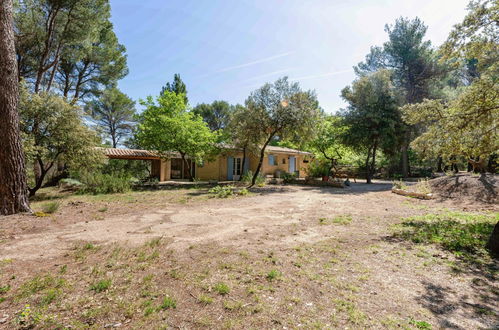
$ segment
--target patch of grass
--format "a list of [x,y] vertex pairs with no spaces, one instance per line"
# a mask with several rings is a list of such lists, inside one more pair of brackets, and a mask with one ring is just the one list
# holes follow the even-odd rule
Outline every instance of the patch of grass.
[[59,208],[60,207],[60,203],[56,201],[52,201],[54,202],[48,202],[42,205],[42,211],[47,214],[52,214],[56,212]]
[[362,324],[365,322],[366,316],[363,312],[358,309],[353,302],[348,301],[340,299],[335,299],[334,302],[337,310],[344,312],[346,312],[348,316],[348,320],[352,323],[358,325]]
[[198,297],[198,302],[205,305],[211,304],[213,302],[213,298],[210,297],[210,296],[202,294],[201,293]]
[[103,212],[101,213],[108,211],[108,208],[106,207],[102,207],[98,209],[98,212]]
[[231,310],[229,311],[237,310],[241,309],[243,305],[243,303],[239,301],[224,301],[223,305],[226,310]]
[[48,305],[50,304],[60,296],[62,292],[60,289],[48,289],[45,294],[41,299],[41,304],[44,305]]
[[234,193],[234,187],[232,186],[219,186],[219,185],[210,189],[209,192],[212,195],[217,198],[226,198],[232,196]]
[[319,219],[319,224],[323,225],[336,224],[341,225],[345,225],[350,224],[351,220],[352,222],[352,217],[349,215],[340,215],[333,218],[324,218],[324,217]]
[[18,328],[23,329],[31,329],[35,327],[39,322],[41,317],[40,318],[40,314],[35,311],[31,309],[30,305],[26,305],[23,309],[16,313],[14,320],[14,324],[18,326]]
[[42,276],[36,276],[32,279],[22,284],[17,295],[21,298],[25,298],[37,293],[47,290],[54,289],[58,289],[62,288],[65,284],[65,280],[61,278],[57,277],[53,277],[52,275],[46,275]]
[[394,235],[415,243],[432,244],[436,244],[449,251],[459,256],[464,256],[470,258],[486,253],[485,247],[494,226],[499,220],[499,214],[481,214],[462,212],[447,212],[440,214],[429,214],[405,218],[403,223],[398,227],[399,231]]
[[11,288],[10,285],[6,285],[4,286],[0,286],[0,295],[3,294],[7,293]]
[[33,213],[34,216],[39,217],[47,217],[51,215],[44,212],[40,211],[37,211]]
[[106,291],[111,287],[112,281],[109,279],[104,279],[94,283],[90,286],[90,290],[97,292],[95,293],[100,293]]
[[272,281],[277,279],[281,277],[282,275],[283,274],[279,271],[274,269],[275,270],[271,270],[266,276],[267,280]]
[[248,189],[246,188],[241,189],[238,193],[239,195],[244,196],[248,195],[249,193]]
[[221,295],[225,295],[229,293],[230,291],[230,289],[228,285],[224,283],[220,282],[221,283],[218,283],[213,287],[214,291]]
[[425,321],[418,321],[414,319],[411,318],[408,323],[418,329],[425,330],[431,330],[432,328],[431,324]]
[[169,296],[165,296],[167,297],[164,297],[160,305],[158,306],[158,310],[174,309],[177,305],[177,303],[175,299]]

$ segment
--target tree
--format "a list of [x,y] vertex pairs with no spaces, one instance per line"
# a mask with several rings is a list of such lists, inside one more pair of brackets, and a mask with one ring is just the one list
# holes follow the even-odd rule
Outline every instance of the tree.
[[231,116],[234,109],[228,102],[224,101],[214,101],[210,104],[202,103],[193,108],[193,113],[200,115],[207,124],[209,128],[213,131],[218,131],[224,129],[228,126]]
[[[234,147],[242,149],[243,153],[243,157],[241,167],[245,169],[245,165],[248,160],[248,153],[258,152],[258,145],[261,138],[259,133],[258,121],[253,117],[251,115],[248,108],[238,104],[239,105],[234,106],[228,123],[226,129],[228,133],[228,139]],[[242,180],[242,175],[239,179]]]
[[484,170],[482,163],[488,158],[499,152],[499,48],[499,28],[497,24],[497,13],[499,9],[499,3],[492,1],[479,1],[471,3],[469,7],[470,11],[461,24],[457,24],[440,50],[444,60],[452,62],[456,65],[463,63],[473,63],[474,74],[468,85],[449,90],[441,100],[425,100],[420,103],[404,107],[404,119],[409,123],[416,124],[425,123],[427,130],[413,142],[412,146],[428,157],[436,155],[442,155],[449,160],[462,155],[477,171],[477,166],[481,167],[480,171]]
[[387,70],[383,70],[364,76],[353,82],[352,87],[348,86],[342,90],[342,97],[350,104],[342,113],[345,123],[348,127],[343,136],[344,143],[361,152],[366,153],[365,167],[366,169],[366,179],[367,183],[371,183],[376,167],[376,155],[379,149],[387,154],[391,153],[400,142],[399,138],[401,125],[401,119],[399,114],[397,101],[391,81],[390,72]]
[[26,88],[21,88],[21,101],[19,105],[19,110],[21,118],[21,128],[26,156],[28,163],[35,164],[32,179],[32,183],[29,191],[31,197],[42,187],[49,172],[59,164],[74,170],[90,168],[98,164],[103,156],[94,148],[98,143],[98,139],[94,132],[84,125],[81,112],[79,108],[70,104],[62,97],[52,93],[42,93],[38,94],[29,92]]
[[[372,47],[364,62],[359,63],[354,69],[360,77],[382,69],[388,69],[393,70],[392,78],[396,87],[403,96],[404,104],[410,104],[420,102],[425,98],[430,97],[432,84],[436,78],[441,77],[444,72],[438,65],[430,41],[423,41],[428,27],[418,18],[412,20],[401,17],[394,24],[384,26],[389,38],[382,47]],[[404,136],[401,153],[401,166],[403,175],[407,177],[409,170],[408,147],[416,127],[405,126],[401,128],[400,134]]]
[[301,140],[305,141],[313,137],[313,134],[320,112],[315,92],[311,91],[302,91],[298,83],[290,83],[287,77],[279,79],[272,84],[268,83],[255,91],[247,98],[245,104],[248,109],[247,113],[247,117],[241,119],[249,121],[249,125],[253,130],[249,132],[259,144],[259,162],[252,179],[252,185],[254,185],[261,169],[267,145],[277,136],[281,138],[300,136]]
[[0,3],[0,73],[0,117],[0,142],[2,146],[0,149],[0,215],[5,215],[31,211],[27,196],[26,177],[25,173],[24,156],[19,131],[19,119],[17,110],[18,100],[18,91],[17,68],[15,52],[13,21],[13,8],[12,0],[5,0]]
[[23,79],[28,83],[35,93],[52,91],[54,88],[74,104],[78,101],[97,92],[99,88],[112,84],[127,74],[125,47],[119,44],[110,21],[110,6],[108,0],[26,0],[18,2],[15,15],[16,37],[16,45],[19,73],[19,80]]
[[191,163],[187,161],[187,158],[201,164],[205,160],[210,158],[214,150],[217,138],[217,134],[211,131],[201,117],[191,112],[187,111],[186,107],[184,94],[178,94],[166,90],[158,97],[155,103],[151,96],[140,103],[147,108],[140,114],[139,123],[136,135],[136,139],[141,146],[148,149],[154,150],[161,154],[163,158],[171,158],[171,153],[175,151],[179,153],[188,171],[190,180],[193,181]]
[[328,175],[336,167],[345,154],[349,152],[348,148],[342,143],[342,138],[344,135],[347,128],[342,121],[341,117],[333,115],[328,115],[320,120],[317,130],[317,136],[311,141],[309,145],[316,155],[318,159],[324,159],[328,164]]
[[101,128],[106,136],[110,138],[113,148],[116,148],[122,139],[130,135],[132,131],[135,112],[135,102],[115,87],[104,90],[99,98],[88,103],[86,109],[91,118],[99,128]]
[[169,92],[173,92],[178,95],[182,94],[184,98],[184,102],[186,106],[188,103],[187,91],[185,83],[184,83],[180,77],[180,74],[174,74],[174,78],[173,83],[167,82],[167,83],[162,89],[160,93],[161,95],[167,91]]

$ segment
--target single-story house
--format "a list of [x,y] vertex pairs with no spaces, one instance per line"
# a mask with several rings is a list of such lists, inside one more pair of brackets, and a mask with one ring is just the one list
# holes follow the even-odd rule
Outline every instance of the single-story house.
[[[207,161],[202,164],[197,164],[193,161],[187,160],[190,163],[193,177],[200,180],[235,181],[239,180],[240,176],[249,170],[255,172],[259,159],[258,155],[248,153],[246,159],[244,169],[242,164],[243,160],[243,152],[236,148],[226,148],[211,161]],[[133,149],[111,148],[100,148],[108,158],[114,159],[145,160],[151,160],[151,173],[153,177],[157,177],[159,181],[164,181],[188,179],[188,170],[181,158],[180,154],[173,152],[166,157],[160,157],[157,153],[153,151]],[[280,177],[284,172],[296,174],[299,178],[305,178],[309,163],[313,157],[311,153],[283,147],[272,146],[268,146],[265,151],[265,156],[262,165],[260,173],[265,176]]]

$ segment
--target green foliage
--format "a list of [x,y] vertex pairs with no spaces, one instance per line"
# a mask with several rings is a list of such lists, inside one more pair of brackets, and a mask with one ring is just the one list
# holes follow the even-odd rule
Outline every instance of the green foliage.
[[330,175],[329,170],[329,162],[317,160],[310,163],[307,169],[307,175],[312,178],[316,178],[326,176]]
[[221,283],[217,283],[213,288],[217,293],[221,295],[225,295],[229,293],[230,291],[230,289],[228,285],[224,283],[220,282]]
[[213,195],[218,198],[226,198],[232,196],[234,193],[234,187],[232,186],[223,186],[217,185],[209,190],[209,193]]
[[284,183],[294,183],[296,181],[297,177],[298,176],[294,173],[289,173],[285,172],[281,175],[281,179],[282,178]]
[[81,181],[83,185],[79,190],[80,193],[87,194],[104,194],[119,193],[123,193],[127,192],[131,190],[131,184],[130,177],[125,176],[125,177],[120,176],[111,174],[104,174],[99,172],[91,173],[86,172],[81,175]]
[[343,225],[347,225],[351,223],[352,219],[353,218],[349,215],[341,215],[331,218],[320,218],[319,220],[319,224],[323,225],[334,224]]
[[93,147],[97,145],[98,137],[83,123],[80,110],[66,102],[63,98],[57,95],[45,93],[39,94],[31,94],[25,88],[21,88],[21,92],[19,109],[21,121],[21,129],[23,136],[23,144],[27,161],[35,164],[37,169],[31,178],[30,191],[33,195],[41,187],[48,171],[59,163],[65,163],[71,170],[92,169],[99,165],[103,160],[104,156]]
[[47,214],[52,214],[56,212],[59,208],[60,207],[60,203],[55,201],[53,202],[49,202],[42,205],[42,211]]
[[158,308],[160,310],[172,309],[176,308],[177,304],[175,299],[169,296],[167,296],[163,298],[162,302]]
[[[241,180],[241,182],[245,183],[249,183],[248,184],[252,182],[252,179],[254,175],[252,171],[250,170],[248,171],[242,175]],[[255,181],[255,184],[258,186],[264,185],[265,183],[265,179],[262,175],[258,175]]]
[[82,184],[80,181],[73,178],[64,178],[60,180],[59,181],[59,186],[63,188],[77,188],[83,185]]
[[400,145],[400,140],[401,120],[398,109],[397,100],[391,81],[390,71],[383,70],[362,77],[354,82],[351,87],[346,87],[342,92],[342,96],[349,104],[348,108],[343,111],[344,122],[348,128],[344,131],[343,138],[345,144],[360,152],[366,153],[365,167],[367,171],[367,181],[369,184],[376,168],[376,155],[379,150],[389,153],[393,152],[396,146]]
[[283,274],[279,271],[274,269],[275,270],[271,270],[266,276],[267,280],[272,281],[277,279],[281,277],[282,275]]
[[32,310],[30,306],[31,305],[25,305],[25,307],[15,315],[14,322],[20,329],[30,329],[34,328],[41,318],[41,315],[37,312]]
[[248,195],[249,193],[248,189],[244,188],[242,189],[238,192],[239,195],[244,196]]
[[97,94],[100,88],[111,85],[127,74],[125,47],[119,43],[113,31],[113,26],[110,20],[110,6],[108,1],[97,0],[61,1],[31,0],[27,1],[18,1],[15,12],[16,40],[16,49],[20,70],[19,75],[27,81],[33,82],[33,88],[36,93],[57,88],[61,94],[73,104],[82,99]]
[[217,134],[211,131],[206,125],[202,118],[186,110],[186,106],[183,99],[183,95],[178,95],[172,92],[165,91],[157,99],[157,104],[153,101],[152,97],[148,97],[146,101],[140,102],[146,108],[140,116],[138,128],[136,136],[137,140],[142,147],[152,150],[156,150],[166,158],[174,151],[179,152],[182,158],[187,157],[199,163],[211,158],[216,150],[215,145],[217,138]]
[[[246,99],[245,103],[247,110],[241,120],[247,123],[243,125],[251,129],[246,133],[252,136],[252,142],[256,142],[260,149],[260,161],[262,161],[264,156],[264,151],[268,144],[277,136],[282,139],[304,143],[313,138],[320,113],[318,102],[314,91],[302,91],[298,83],[290,83],[286,77],[276,80],[273,84],[268,83],[255,91]],[[255,185],[261,167],[257,167],[252,180],[252,184]]]
[[102,132],[106,138],[110,138],[112,147],[116,148],[123,139],[130,135],[132,131],[135,112],[135,102],[129,98],[126,94],[122,93],[118,88],[112,87],[104,90],[99,96],[99,97],[87,103],[86,110],[92,120],[97,126],[97,130]]
[[100,293],[108,290],[111,286],[112,281],[109,279],[105,279],[94,283],[90,286],[90,290],[97,292],[95,293]]
[[150,178],[151,174],[150,167],[150,161],[144,160],[135,160],[113,159],[109,159],[106,163],[101,166],[100,171],[104,174],[115,175],[113,176],[129,177],[135,180],[141,181]]
[[199,303],[206,305],[213,303],[213,298],[212,298],[209,296],[202,294],[198,296],[198,299]]
[[459,255],[463,255],[472,259],[481,254],[485,254],[485,247],[495,225],[499,220],[499,214],[479,214],[460,212],[447,212],[440,214],[430,214],[406,218],[402,224],[400,230],[396,235],[414,242],[415,243],[428,243],[437,244],[441,246],[445,249]]
[[160,95],[162,95],[167,92],[174,93],[177,95],[182,95],[183,100],[185,105],[188,105],[187,89],[185,84],[180,77],[180,74],[174,74],[174,79],[173,83],[167,82],[167,83],[162,89],[160,93]]
[[212,131],[217,131],[222,130],[228,127],[233,111],[234,113],[235,107],[230,105],[225,101],[214,101],[210,104],[202,103],[193,108],[192,112],[202,117]]
[[469,72],[471,64],[472,74],[468,74],[468,86],[460,86],[446,91],[440,100],[425,100],[418,104],[404,107],[404,119],[411,124],[425,125],[428,129],[412,143],[413,147],[427,158],[441,156],[447,161],[453,159],[457,156],[463,156],[468,160],[486,159],[490,155],[499,152],[499,137],[497,129],[499,122],[499,28],[497,24],[497,13],[499,9],[499,4],[495,1],[472,1],[469,6],[469,12],[461,24],[456,25],[440,50],[444,60],[454,64],[459,71],[459,65],[466,64]]
[[412,325],[416,328],[418,329],[425,330],[431,330],[432,328],[431,324],[425,321],[418,321],[414,319],[410,319],[409,322]]

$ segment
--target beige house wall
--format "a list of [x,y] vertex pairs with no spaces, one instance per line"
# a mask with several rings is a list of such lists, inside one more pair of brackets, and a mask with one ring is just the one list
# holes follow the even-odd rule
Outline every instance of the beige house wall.
[[[296,168],[299,172],[299,177],[302,178],[306,177],[309,163],[304,162],[305,158],[310,160],[310,157],[305,155],[300,155],[289,153],[266,153],[262,165],[261,172],[264,177],[270,175],[274,176],[277,170],[284,172],[288,172],[289,168],[289,157],[294,156],[296,159]],[[227,157],[238,157],[243,158],[243,152],[230,152],[219,155],[213,160],[204,162],[202,166],[196,165],[196,178],[205,181],[210,180],[227,181]],[[159,163],[154,170],[159,173],[160,181],[166,181],[171,179],[171,161],[169,160],[161,160],[160,170],[157,168]],[[246,156],[249,158],[250,165],[249,167],[252,172],[255,172],[260,158],[256,155],[251,154]],[[269,155],[274,155],[277,159],[277,165],[269,165]],[[285,161],[283,164],[283,158]]]

